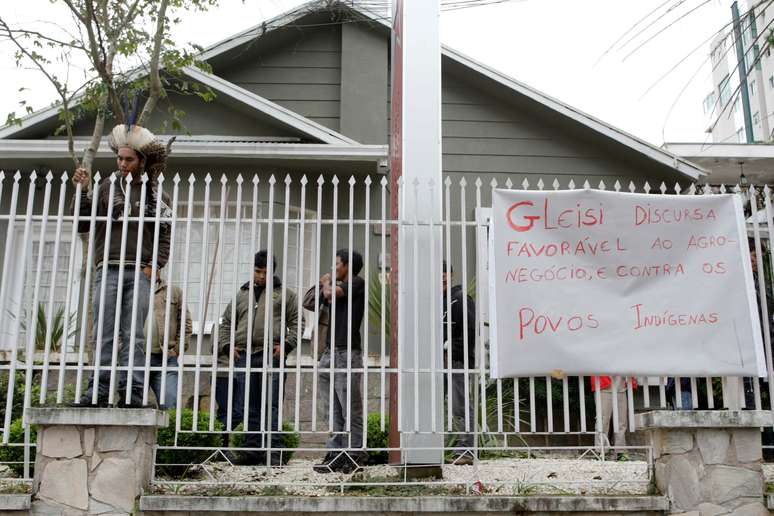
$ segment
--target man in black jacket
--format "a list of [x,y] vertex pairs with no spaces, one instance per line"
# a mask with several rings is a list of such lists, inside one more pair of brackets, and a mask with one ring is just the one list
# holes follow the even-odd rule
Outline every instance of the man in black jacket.
[[[474,427],[476,413],[472,397],[468,396],[474,386],[474,377],[464,371],[475,368],[475,304],[472,298],[466,294],[462,286],[458,285],[449,288],[452,278],[452,269],[444,260],[442,271],[443,305],[444,367],[448,367],[448,353],[451,353],[451,395],[449,395],[448,375],[444,375],[445,390],[452,409],[454,438],[451,443],[454,448],[452,464],[473,464],[473,450],[475,435],[472,431]],[[466,417],[466,398],[468,408]],[[468,380],[466,389],[466,375]]]
[[[351,473],[364,463],[368,454],[362,449],[364,420],[362,392],[363,375],[360,371],[345,372],[338,369],[362,370],[364,363],[360,330],[365,310],[365,282],[359,274],[363,266],[363,259],[359,252],[341,249],[336,252],[335,282],[326,274],[320,279],[320,290],[323,305],[329,307],[331,315],[331,326],[327,334],[325,350],[319,361],[320,376],[318,393],[322,406],[326,406],[330,394],[331,376],[333,376],[332,423],[332,434],[326,445],[329,451],[322,462],[314,466],[314,470],[319,473],[338,472]],[[351,299],[351,319],[349,306]]]

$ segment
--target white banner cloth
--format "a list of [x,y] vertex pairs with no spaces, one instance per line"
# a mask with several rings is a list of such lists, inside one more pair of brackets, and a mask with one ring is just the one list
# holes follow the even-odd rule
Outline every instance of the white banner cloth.
[[571,375],[597,374],[698,376],[713,375],[765,375],[761,329],[741,202],[737,195],[684,196],[619,193],[594,190],[544,191],[495,190],[493,199],[489,268],[492,377],[545,375],[558,370]]

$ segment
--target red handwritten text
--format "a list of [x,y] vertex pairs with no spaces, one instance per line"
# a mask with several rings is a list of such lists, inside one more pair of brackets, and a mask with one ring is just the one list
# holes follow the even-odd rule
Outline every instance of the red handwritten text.
[[595,329],[599,327],[599,323],[594,314],[553,315],[536,313],[532,308],[527,307],[523,307],[518,310],[519,328],[519,339],[522,340],[530,334],[536,335],[540,335],[544,333],[556,333],[563,331],[575,332],[584,328]]
[[597,207],[585,207],[579,202],[574,208],[551,211],[549,199],[544,199],[542,210],[536,209],[534,201],[522,201],[512,204],[506,212],[506,218],[509,225],[514,231],[525,232],[534,228],[536,222],[542,220],[542,229],[551,230],[561,228],[565,229],[589,227],[604,224],[604,211],[601,204]]
[[619,237],[613,241],[607,240],[592,240],[588,237],[583,239],[575,241],[563,241],[556,243],[535,244],[530,242],[525,242],[517,240],[511,240],[506,243],[507,251],[507,256],[528,257],[538,257],[545,256],[547,257],[572,255],[577,256],[583,256],[587,255],[596,256],[601,254],[617,252],[624,252],[627,250]]
[[645,206],[635,205],[634,218],[636,227],[644,224],[670,224],[707,221],[713,221],[718,219],[714,209],[696,208],[654,208],[648,204]]
[[635,322],[634,329],[636,330],[648,327],[655,327],[668,326],[672,327],[683,326],[709,325],[718,323],[720,318],[718,313],[714,312],[702,313],[675,313],[669,310],[656,313],[646,313],[642,304],[637,304],[629,308],[634,309]]

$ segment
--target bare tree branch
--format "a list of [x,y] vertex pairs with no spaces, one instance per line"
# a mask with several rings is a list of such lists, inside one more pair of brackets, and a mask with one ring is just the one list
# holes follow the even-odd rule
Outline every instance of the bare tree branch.
[[43,34],[37,31],[24,29],[14,29],[8,28],[7,32],[21,36],[27,35],[35,37],[45,41],[47,41],[63,47],[67,47],[81,50],[85,50],[84,46],[73,41],[71,42],[62,41],[52,37]]
[[137,121],[137,125],[144,125],[151,115],[163,91],[159,71],[159,60],[161,47],[164,37],[166,18],[166,11],[168,4],[168,0],[161,0],[157,17],[157,23],[150,63],[149,90],[149,96]]
[[[61,83],[57,78],[48,71],[41,61],[41,57],[35,54],[22,45],[14,35],[7,23],[0,17],[0,27],[6,34],[8,38],[19,50],[23,55],[27,57],[48,80],[53,85],[63,104],[63,107],[67,112],[69,100],[66,84]],[[76,166],[79,164],[73,148],[72,127],[72,120],[67,114],[64,121],[68,131],[68,151]]]

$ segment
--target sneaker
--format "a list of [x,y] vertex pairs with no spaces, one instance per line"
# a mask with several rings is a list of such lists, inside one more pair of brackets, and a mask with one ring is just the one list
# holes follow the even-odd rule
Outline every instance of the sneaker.
[[352,455],[342,452],[333,462],[330,466],[331,471],[347,474],[357,471],[367,460],[367,455],[361,453],[353,452]]
[[73,403],[69,404],[70,407],[75,408],[108,408],[111,406],[108,402],[107,397],[98,396],[96,405],[92,403],[92,396],[84,394],[77,403]]
[[446,460],[446,464],[459,465],[472,465],[474,462],[472,454],[469,452],[463,452],[458,454],[454,454],[453,456]]
[[312,470],[318,473],[326,474],[333,471],[331,467],[333,461],[337,458],[339,454],[335,452],[328,452],[320,463],[314,465]]

